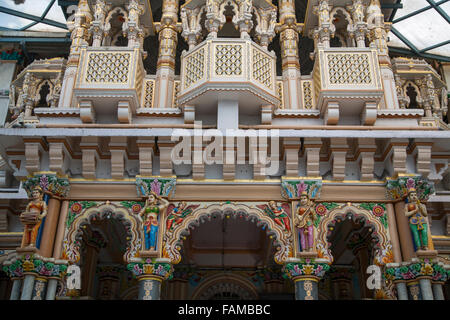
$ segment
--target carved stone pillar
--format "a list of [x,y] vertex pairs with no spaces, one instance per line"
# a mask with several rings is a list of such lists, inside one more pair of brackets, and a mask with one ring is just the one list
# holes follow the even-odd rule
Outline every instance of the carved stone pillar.
[[154,143],[154,138],[139,138],[137,141],[137,145],[139,149],[139,174],[142,176],[151,176],[152,174],[152,170],[154,151],[153,153]]
[[306,175],[309,177],[320,177],[320,150],[322,146],[322,140],[319,138],[305,138],[303,143],[304,149],[306,156]]
[[414,156],[416,160],[416,165],[417,173],[421,174],[423,178],[427,178],[430,172],[431,162],[431,152],[433,144],[432,140],[415,139],[414,143],[411,149]]
[[174,175],[173,174],[173,165],[171,155],[172,150],[175,144],[175,143],[171,141],[170,137],[159,137],[158,140],[158,144],[160,155],[160,175],[165,177]]
[[128,20],[124,24],[124,32],[126,33],[128,40],[128,47],[132,48],[133,47],[140,47],[142,42],[141,40],[144,36],[144,31],[141,26],[139,22],[139,16],[144,13],[144,7],[136,0],[130,0],[127,7],[128,11]]
[[48,202],[48,206],[47,213],[45,220],[45,227],[43,231],[42,238],[40,245],[39,253],[44,257],[52,257],[53,253],[53,249],[55,238],[56,229],[60,212],[60,207],[61,203],[60,200],[53,197],[51,197]]
[[405,215],[404,209],[405,205],[404,201],[399,201],[395,203],[395,212],[397,224],[398,231],[400,239],[401,249],[403,261],[411,261],[412,258],[415,257],[414,249],[412,240],[411,235],[408,218]]
[[280,41],[282,64],[282,72],[284,105],[286,109],[301,109],[303,102],[303,93],[300,84],[300,68],[298,50],[298,44],[299,38],[298,34],[301,30],[301,27],[297,24],[295,14],[295,3],[291,0],[284,0],[279,2],[279,6],[280,22],[277,30],[280,34]]
[[361,181],[370,181],[374,179],[373,173],[374,171],[374,156],[376,149],[375,139],[371,138],[358,138],[358,144],[360,155],[360,161]]
[[124,179],[125,164],[125,160],[127,157],[127,137],[111,137],[110,144],[109,142],[109,147],[111,155],[111,175],[113,179]]
[[299,175],[298,169],[299,163],[299,159],[300,139],[298,138],[284,138],[283,141],[284,154],[286,166],[286,176],[290,176],[294,177]]
[[313,32],[313,36],[316,40],[316,44],[315,48],[317,49],[317,46],[321,46],[325,48],[330,48],[330,40],[335,31],[335,27],[330,18],[330,12],[332,7],[329,4],[329,0],[320,0],[317,6],[313,7],[313,13],[318,16],[319,25]]
[[62,85],[60,98],[58,106],[60,108],[68,108],[73,107],[72,96],[73,89],[75,82],[76,74],[79,62],[81,46],[88,44],[89,37],[90,37],[88,29],[93,18],[87,0],[80,0],[78,4],[78,8],[74,16],[74,20],[67,23],[71,36],[72,43],[65,73]]
[[346,138],[331,138],[331,146],[330,144],[332,163],[332,175],[334,180],[345,180],[346,155],[349,149]]
[[177,34],[178,28],[177,24],[178,18],[178,0],[164,0],[162,4],[162,13],[161,22],[155,25],[156,29],[159,34],[159,51],[157,65],[155,91],[154,108],[171,108],[174,86],[175,63],[175,59],[177,43]]
[[94,283],[94,278],[97,264],[98,260],[98,256],[100,249],[96,244],[90,243],[86,243],[86,253],[84,257],[82,273],[81,295],[86,296],[92,296],[92,292]]
[[406,173],[406,161],[407,155],[406,148],[408,147],[408,143],[409,143],[408,139],[392,139],[391,143],[392,151],[392,159],[393,171],[392,175],[395,177],[399,175],[399,174],[403,174]]
[[98,145],[99,141],[98,137],[88,137],[86,136],[81,138],[80,148],[82,152],[82,174],[84,178],[89,179],[96,179],[96,168],[97,160],[99,157],[99,152]]
[[320,280],[331,267],[327,264],[317,261],[318,259],[314,261],[311,259],[306,259],[303,261],[288,263],[284,266],[282,270],[286,276],[293,280],[295,285],[295,300],[318,300],[318,283]]
[[61,256],[62,249],[63,245],[63,241],[65,229],[66,220],[69,209],[69,201],[67,200],[62,201],[59,217],[58,225],[55,238],[55,243],[53,251],[53,257],[58,260]]
[[171,280],[173,271],[173,267],[169,262],[168,264],[168,259],[159,259],[165,261],[159,261],[157,258],[156,263],[151,263],[142,259],[138,259],[138,261],[128,264],[127,269],[133,273],[133,276],[137,278],[139,283],[139,287],[138,300],[159,300],[161,291],[161,282],[164,280]]
[[44,152],[48,150],[48,146],[44,142],[42,139],[30,138],[25,138],[23,139],[25,146],[25,150],[26,166],[25,166],[29,174],[32,174],[41,170],[40,165],[41,167],[41,156]]

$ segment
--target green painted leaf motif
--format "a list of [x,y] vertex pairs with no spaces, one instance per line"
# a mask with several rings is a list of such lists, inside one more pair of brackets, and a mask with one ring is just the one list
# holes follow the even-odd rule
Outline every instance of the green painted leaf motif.
[[89,208],[97,205],[97,202],[89,201],[80,201],[80,205],[81,204],[83,209],[87,209]]
[[379,218],[385,229],[389,228],[388,227],[388,223],[386,215],[386,212],[383,216],[379,217]]
[[358,205],[360,206],[359,207],[363,209],[367,210],[371,212],[373,208],[376,204],[372,203],[362,203]]
[[322,202],[322,203],[329,211],[335,209],[333,208],[339,207],[339,204],[334,202],[328,203],[330,202]]
[[314,221],[314,225],[317,229],[319,225],[322,217],[318,215],[316,215],[316,219]]

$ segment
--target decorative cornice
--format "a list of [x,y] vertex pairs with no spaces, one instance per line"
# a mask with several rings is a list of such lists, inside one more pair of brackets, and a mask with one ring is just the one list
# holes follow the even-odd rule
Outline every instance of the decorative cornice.
[[132,272],[134,278],[135,277],[150,276],[154,276],[166,280],[170,280],[173,276],[173,266],[171,263],[159,262],[154,262],[155,259],[149,259],[143,260],[143,259],[139,262],[132,262],[127,265],[127,269]]
[[281,193],[284,198],[291,199],[299,199],[302,192],[305,191],[307,192],[310,199],[316,199],[320,198],[320,194],[322,186],[322,178],[315,179],[305,178],[307,179],[297,178],[293,178],[281,177]]
[[173,196],[175,194],[176,182],[176,177],[171,178],[151,177],[136,177],[136,186],[137,192],[139,197],[145,197],[149,195],[153,190],[158,196],[167,197]]

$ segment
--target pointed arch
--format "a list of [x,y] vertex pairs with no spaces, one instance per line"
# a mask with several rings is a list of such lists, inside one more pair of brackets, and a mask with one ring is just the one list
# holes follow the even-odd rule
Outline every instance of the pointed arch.
[[128,262],[130,258],[135,257],[137,253],[141,248],[142,241],[143,237],[141,225],[142,223],[141,219],[136,215],[131,214],[126,207],[116,205],[112,203],[103,203],[86,209],[75,218],[67,232],[64,242],[64,246],[63,257],[74,263],[80,263],[80,255],[81,237],[83,233],[82,228],[89,224],[96,219],[109,219],[114,218],[123,224],[126,231],[127,249],[124,255],[124,261]]
[[273,219],[268,216],[264,211],[254,206],[251,207],[244,204],[231,204],[214,204],[199,208],[189,215],[178,225],[171,232],[164,235],[163,252],[163,257],[171,259],[172,264],[178,264],[181,260],[181,256],[180,252],[183,240],[183,238],[190,234],[190,229],[212,219],[215,216],[220,216],[223,218],[228,215],[233,218],[241,215],[245,220],[255,222],[256,226],[264,228],[271,239],[276,250],[274,257],[276,263],[282,264],[288,257],[292,256],[292,236],[290,232],[286,232],[282,227],[276,224]]

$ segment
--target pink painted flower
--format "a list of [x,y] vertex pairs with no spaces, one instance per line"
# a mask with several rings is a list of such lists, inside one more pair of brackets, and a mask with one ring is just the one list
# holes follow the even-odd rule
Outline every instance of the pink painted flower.
[[381,205],[376,205],[372,208],[372,212],[375,216],[380,217],[384,215],[384,211],[383,207],[379,206]]
[[40,178],[40,182],[39,183],[40,187],[44,190],[47,190],[49,185],[48,178],[46,175],[42,175]]
[[161,182],[158,181],[158,179],[154,179],[152,183],[151,184],[151,191],[155,192],[158,195],[160,195],[161,189]]
[[324,216],[327,212],[327,208],[322,204],[318,204],[315,209],[316,213],[320,216]]
[[134,204],[131,209],[132,209],[133,214],[134,213],[138,213],[140,212],[142,208],[140,204]]
[[73,203],[70,209],[71,211],[72,212],[76,214],[80,213],[82,209],[82,205],[80,203],[76,202],[74,203]]
[[299,184],[297,184],[297,196],[300,197],[301,193],[307,190],[307,186],[303,181]]
[[407,189],[414,188],[415,186],[415,182],[412,178],[408,178],[407,183],[406,181],[406,185]]

